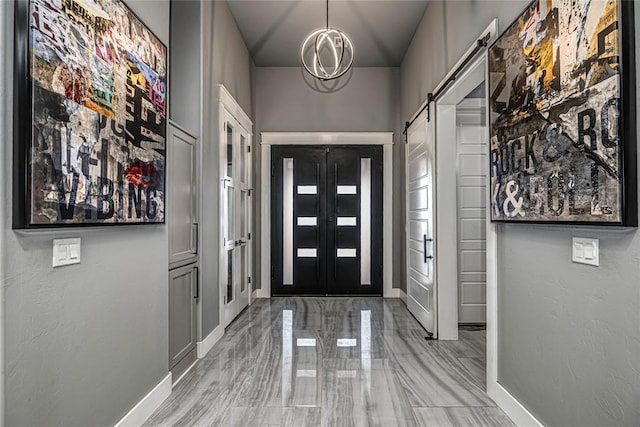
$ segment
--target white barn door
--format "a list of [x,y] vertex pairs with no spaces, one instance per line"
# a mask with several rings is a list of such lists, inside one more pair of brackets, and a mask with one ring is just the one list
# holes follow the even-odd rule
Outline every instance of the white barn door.
[[407,196],[406,217],[407,237],[407,306],[410,311],[428,332],[433,333],[437,337],[436,295],[434,263],[435,234],[433,197],[434,185],[434,123],[427,120],[427,113],[425,109],[415,120],[407,132],[406,162]]

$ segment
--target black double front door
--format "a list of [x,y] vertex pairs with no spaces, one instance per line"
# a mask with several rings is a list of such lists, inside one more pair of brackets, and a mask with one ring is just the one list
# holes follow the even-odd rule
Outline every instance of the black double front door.
[[380,146],[333,147],[283,146],[272,148],[272,246],[272,295],[382,295],[382,150]]

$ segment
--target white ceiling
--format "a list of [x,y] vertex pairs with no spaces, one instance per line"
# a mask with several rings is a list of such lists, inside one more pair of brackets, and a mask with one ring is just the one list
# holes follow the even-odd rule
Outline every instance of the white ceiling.
[[[424,12],[428,0],[329,0],[329,25],[341,30],[351,37],[355,52],[354,65],[360,67],[376,67],[399,66]],[[317,0],[228,0],[229,6],[257,66],[274,66],[291,67],[300,65],[299,53],[302,41],[311,31],[326,26],[326,2]]]

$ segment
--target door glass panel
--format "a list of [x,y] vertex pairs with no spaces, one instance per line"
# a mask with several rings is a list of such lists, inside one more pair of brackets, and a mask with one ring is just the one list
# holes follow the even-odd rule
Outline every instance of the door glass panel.
[[293,247],[294,237],[293,233],[294,221],[293,203],[294,173],[294,162],[293,158],[283,158],[283,211],[284,215],[283,222],[283,285],[293,285]]
[[360,241],[361,255],[360,259],[361,265],[361,285],[371,285],[371,201],[371,158],[361,158],[361,210],[361,243]]
[[239,164],[240,180],[243,182],[247,182],[246,176],[245,165],[245,157],[247,154],[247,145],[245,136],[242,133],[240,136],[240,149]]
[[227,176],[231,178],[233,177],[233,127],[228,123],[226,124],[227,134],[227,144],[226,142],[227,150]]
[[233,291],[233,256],[234,250],[227,250],[227,303],[232,302],[234,298]]
[[227,210],[226,208],[227,216],[227,230],[226,241],[229,242],[235,240],[234,227],[234,213],[235,213],[233,208],[234,204],[234,187],[228,186],[226,191],[227,193]]

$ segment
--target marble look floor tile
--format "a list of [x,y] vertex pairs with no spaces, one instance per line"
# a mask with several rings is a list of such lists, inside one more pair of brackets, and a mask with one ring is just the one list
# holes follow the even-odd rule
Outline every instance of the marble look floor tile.
[[396,354],[390,350],[392,361],[410,401],[413,406],[437,406],[441,407],[460,406],[495,406],[494,402],[488,397],[475,378],[471,378],[465,369],[458,361],[445,359],[435,352],[417,353],[408,355]]
[[500,408],[489,407],[481,408],[414,408],[413,410],[420,426],[450,427],[515,427],[515,425]]
[[329,332],[321,335],[320,339],[322,344],[322,358],[329,359],[342,358],[347,359],[360,358],[364,352],[371,358],[378,359],[387,358],[387,349],[382,334],[374,329],[364,334],[360,330],[360,324],[356,331]]
[[485,330],[460,330],[459,341],[427,341],[425,332],[399,299],[354,298],[275,298],[257,301],[249,307],[227,328],[223,337],[203,359],[199,360],[147,422],[146,426],[331,426],[508,425],[508,419],[485,394]]
[[[320,355],[319,338],[310,338],[310,334],[306,332],[291,331],[291,335],[272,333],[267,339],[258,358],[259,362],[248,368],[250,379],[240,398],[247,406],[261,407],[320,406],[322,384],[321,379],[322,360]],[[297,337],[304,339],[315,339],[317,346],[297,346]]]
[[190,426],[194,425],[219,422],[227,409],[233,404],[238,402],[238,397],[249,378],[246,366],[247,360],[238,361],[234,360],[229,360],[222,362],[218,359],[200,360],[173,389],[170,396],[144,425],[149,426]]
[[353,359],[324,359],[324,382],[322,422],[322,426],[416,426],[416,420],[407,397],[394,370],[388,360],[380,359],[365,360]]
[[480,384],[482,389],[486,388],[486,358],[459,358],[458,360],[466,370],[469,374],[472,377]]
[[244,427],[248,426],[257,427],[269,427],[273,426],[284,427],[313,427],[320,426],[321,422],[321,408],[263,408],[241,407],[236,407],[229,410],[220,425],[227,427]]

